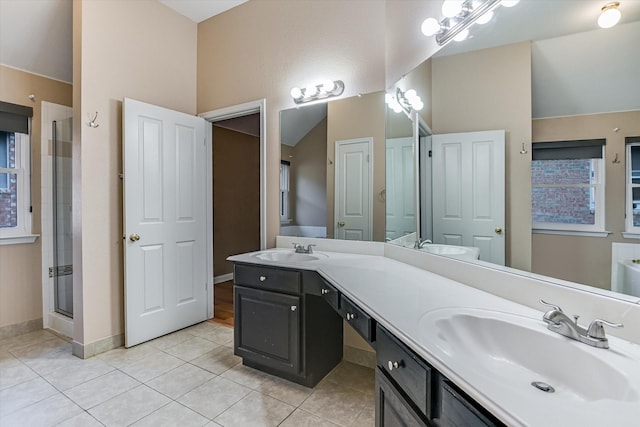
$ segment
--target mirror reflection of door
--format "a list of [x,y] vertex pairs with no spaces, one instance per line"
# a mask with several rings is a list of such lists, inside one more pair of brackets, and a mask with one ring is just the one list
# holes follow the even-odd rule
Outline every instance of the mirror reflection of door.
[[373,150],[373,138],[363,138],[351,140],[336,141],[335,171],[335,239],[372,241],[372,213],[373,209],[371,193],[372,181],[372,163],[371,154]]
[[461,246],[470,246],[480,248],[480,260],[502,265],[505,263],[505,239],[503,230],[505,218],[505,132],[501,130],[479,132],[433,135],[433,242]]
[[416,228],[414,187],[414,158],[413,137],[387,139],[386,146],[386,240],[393,240],[414,232]]

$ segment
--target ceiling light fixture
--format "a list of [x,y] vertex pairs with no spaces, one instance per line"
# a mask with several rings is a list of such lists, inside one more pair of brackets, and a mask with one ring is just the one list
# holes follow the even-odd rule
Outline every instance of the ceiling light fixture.
[[493,9],[500,5],[511,7],[518,3],[520,0],[466,0],[460,1],[446,0],[442,6],[442,12],[445,17],[440,21],[432,17],[424,20],[421,27],[422,32],[426,36],[436,36],[436,42],[441,46],[452,40],[461,41],[467,38],[469,34],[469,27],[475,23],[484,24],[490,21],[493,16]]
[[617,2],[610,2],[601,8],[601,13],[597,21],[598,25],[602,28],[610,28],[616,25],[620,21],[621,17],[621,13],[618,9],[621,3]]
[[331,81],[333,80],[328,80],[319,84],[312,84],[303,89],[296,87],[291,89],[290,94],[296,104],[300,104],[322,99],[338,96],[342,94],[345,87],[343,81],[339,80]]

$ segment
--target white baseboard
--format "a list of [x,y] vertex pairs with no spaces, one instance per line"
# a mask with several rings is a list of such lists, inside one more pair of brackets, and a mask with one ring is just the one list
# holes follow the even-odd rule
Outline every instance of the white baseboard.
[[216,276],[214,278],[214,284],[216,284],[232,280],[234,279],[234,277],[233,273],[229,273],[224,275]]

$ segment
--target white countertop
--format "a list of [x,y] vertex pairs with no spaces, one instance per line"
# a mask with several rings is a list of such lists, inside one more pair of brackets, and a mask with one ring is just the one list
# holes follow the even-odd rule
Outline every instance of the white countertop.
[[[640,397],[635,395],[626,399],[614,400],[606,398],[584,399],[563,391],[562,384],[553,384],[558,391],[553,394],[543,393],[530,385],[493,378],[473,363],[474,355],[469,355],[464,359],[452,357],[431,347],[435,333],[420,326],[424,316],[444,308],[489,310],[525,317],[539,323],[540,330],[549,334],[551,339],[562,340],[562,345],[579,346],[580,350],[588,352],[590,358],[605,360],[616,367],[636,390],[640,390],[640,346],[609,335],[611,349],[597,349],[548,331],[542,319],[542,312],[383,256],[351,254],[321,251],[317,253],[327,256],[315,261],[270,261],[257,258],[254,253],[231,256],[229,261],[316,271],[369,314],[377,321],[484,407],[508,425],[539,426],[638,425],[640,417]],[[571,364],[572,360],[547,360],[549,364]],[[544,350],[535,349],[544,359]]]

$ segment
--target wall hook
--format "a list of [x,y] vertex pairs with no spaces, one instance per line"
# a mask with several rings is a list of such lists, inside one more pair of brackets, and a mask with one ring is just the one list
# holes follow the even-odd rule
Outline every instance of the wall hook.
[[92,128],[97,128],[99,125],[96,121],[98,114],[98,112],[97,111],[93,117],[89,114],[88,113],[89,119],[89,123],[88,121],[87,125]]
[[528,149],[527,151],[525,143],[524,141],[522,144],[522,149],[520,150],[520,154],[526,154],[528,153]]
[[36,96],[34,94],[30,94],[29,96],[28,94],[28,98],[33,102],[35,102],[35,100]]
[[617,154],[616,152],[615,157],[612,161],[613,164],[617,164],[622,162],[619,159],[618,152]]

